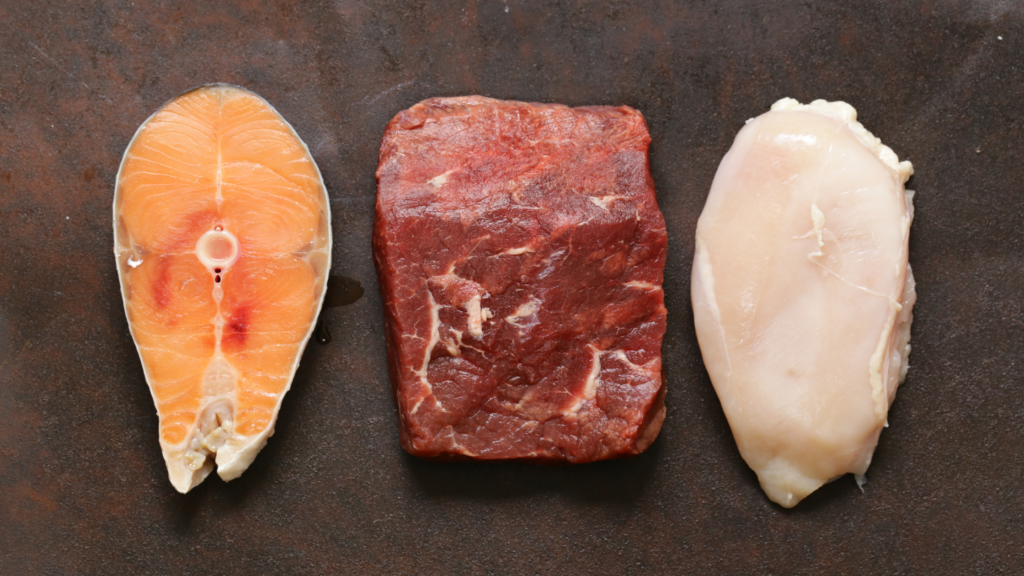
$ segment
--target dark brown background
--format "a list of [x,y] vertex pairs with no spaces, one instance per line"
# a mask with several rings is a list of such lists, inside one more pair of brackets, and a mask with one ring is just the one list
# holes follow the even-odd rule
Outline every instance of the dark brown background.
[[[967,574],[1024,573],[1024,309],[1022,118],[1024,113],[1024,6],[1017,0],[870,2],[524,2],[300,2],[284,7],[245,2],[85,3],[3,0],[0,17],[0,574]],[[651,166],[671,238],[665,289],[670,322],[664,345],[669,415],[660,437],[648,453],[631,460],[551,469],[514,464],[441,464],[418,461],[400,451],[386,371],[381,306],[369,250],[377,149],[384,125],[397,111],[429,96],[470,94],[575,105],[629,104],[646,114],[652,135]],[[688,286],[694,227],[719,161],[745,120],[784,96],[848,100],[869,129],[915,165],[916,211],[910,256],[919,285],[910,374],[895,403],[862,494],[847,475],[788,512],[768,502],[739,455],[702,364],[692,326]],[[335,272],[361,280],[368,294],[353,305],[325,311],[335,339],[327,346],[310,343],[271,442],[241,479],[227,484],[214,477],[184,496],[168,483],[157,441],[157,420],[120,303],[112,249],[111,202],[118,161],[137,126],[166,100],[191,87],[213,81],[238,83],[268,98],[305,138],[324,173],[334,212]]]

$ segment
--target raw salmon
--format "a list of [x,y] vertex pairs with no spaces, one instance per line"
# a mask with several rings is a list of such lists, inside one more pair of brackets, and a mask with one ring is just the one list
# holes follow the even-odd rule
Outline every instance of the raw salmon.
[[316,162],[291,126],[263,98],[236,86],[213,84],[194,89],[167,103],[140,127],[127,148],[118,173],[113,210],[116,259],[127,318],[159,416],[159,438],[172,483],[182,494],[198,484],[215,468],[225,481],[240,477],[266,443],[321,308],[331,257],[330,211],[325,189]]

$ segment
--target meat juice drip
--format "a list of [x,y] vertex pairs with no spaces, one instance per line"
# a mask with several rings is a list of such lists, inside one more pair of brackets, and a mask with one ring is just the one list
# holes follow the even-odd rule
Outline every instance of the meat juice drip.
[[318,343],[322,345],[325,345],[331,342],[332,338],[324,316],[322,314],[318,319],[318,321],[315,330],[315,336]]
[[[325,298],[323,304],[323,308],[332,308],[351,304],[363,297],[364,291],[359,280],[339,275],[331,275],[328,279]],[[323,312],[320,313],[315,330],[315,338],[319,344],[325,345],[331,342],[332,338]]]
[[337,275],[330,275],[327,284],[326,293],[323,304],[323,308],[330,308],[352,304],[361,298],[364,294],[364,290],[359,281],[345,276]]

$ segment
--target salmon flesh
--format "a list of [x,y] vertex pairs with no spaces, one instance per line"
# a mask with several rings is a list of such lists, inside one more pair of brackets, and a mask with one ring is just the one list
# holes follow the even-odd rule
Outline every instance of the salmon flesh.
[[240,477],[266,443],[322,304],[331,258],[330,208],[320,172],[310,153],[288,122],[258,95],[238,87],[215,83],[189,91],[164,105],[139,128],[125,152],[117,178],[113,209],[115,253],[126,315],[159,416],[159,439],[172,484],[182,494],[200,483],[216,467],[224,481]]

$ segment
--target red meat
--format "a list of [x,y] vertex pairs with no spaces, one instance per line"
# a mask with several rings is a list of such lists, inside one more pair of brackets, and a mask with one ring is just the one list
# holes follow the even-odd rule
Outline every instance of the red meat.
[[661,346],[667,320],[662,287],[667,241],[664,219],[657,205],[646,153],[650,140],[642,114],[625,106],[580,108],[463,97],[429,99],[397,115],[387,126],[381,147],[373,248],[384,306],[391,382],[399,415],[401,443],[410,454],[427,458],[522,459],[586,462],[642,452],[657,437],[664,415]]

